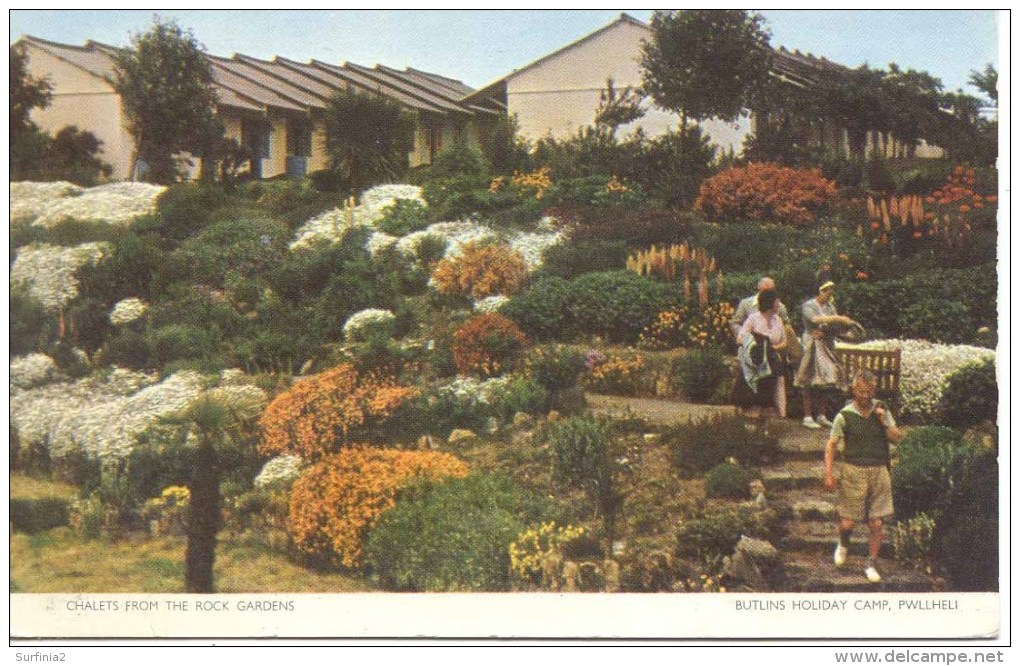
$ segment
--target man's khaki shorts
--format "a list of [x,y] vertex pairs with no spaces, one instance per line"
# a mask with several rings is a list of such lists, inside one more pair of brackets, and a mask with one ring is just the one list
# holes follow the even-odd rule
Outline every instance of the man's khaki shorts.
[[840,518],[861,522],[873,519],[890,517],[894,514],[890,474],[887,466],[858,466],[843,462],[841,466],[838,488],[838,510]]

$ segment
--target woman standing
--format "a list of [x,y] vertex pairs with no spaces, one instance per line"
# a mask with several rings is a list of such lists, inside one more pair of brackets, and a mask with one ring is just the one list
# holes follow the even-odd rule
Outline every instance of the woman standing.
[[785,329],[780,313],[781,303],[774,289],[759,292],[758,300],[759,310],[749,315],[737,333],[737,342],[740,346],[739,356],[741,371],[734,391],[734,401],[738,406],[760,410],[774,410],[780,418],[786,416],[784,351],[787,345]]
[[[852,319],[838,314],[833,300],[836,284],[827,280],[819,287],[818,294],[802,304],[801,310],[805,328],[803,335],[803,355],[793,384],[802,390],[804,413],[803,425],[808,428],[816,429],[832,426],[822,405],[824,392],[830,390],[844,391],[846,387],[844,372],[835,355],[836,333],[856,324]],[[819,410],[815,416],[814,406]]]

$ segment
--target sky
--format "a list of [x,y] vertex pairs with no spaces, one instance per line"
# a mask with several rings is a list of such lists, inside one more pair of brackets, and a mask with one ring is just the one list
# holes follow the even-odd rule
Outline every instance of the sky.
[[[386,10],[157,10],[161,18],[173,18],[183,27],[189,29],[211,54],[227,56],[237,52],[265,59],[278,55],[301,61],[316,59],[333,63],[348,61],[368,66],[380,63],[397,68],[414,67],[459,79],[477,89],[611,22],[624,11],[641,20],[649,20],[651,10]],[[946,89],[979,93],[967,83],[969,72],[998,61],[997,16],[992,10],[763,10],[774,45],[806,51],[852,67],[866,63],[883,67],[894,61],[903,68],[923,69],[941,79]],[[90,39],[115,45],[129,45],[130,35],[148,29],[156,10],[10,10],[9,15],[11,44],[24,34],[54,41],[79,45]]]

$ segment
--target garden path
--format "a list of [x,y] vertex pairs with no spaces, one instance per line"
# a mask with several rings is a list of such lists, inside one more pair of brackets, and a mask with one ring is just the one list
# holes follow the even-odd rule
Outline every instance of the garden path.
[[[768,505],[778,511],[783,520],[782,537],[776,545],[783,555],[788,580],[786,592],[919,592],[940,589],[940,581],[914,569],[898,565],[891,560],[892,550],[887,537],[879,565],[884,580],[878,585],[869,584],[863,575],[864,561],[867,550],[867,529],[858,525],[851,544],[849,562],[843,569],[836,569],[832,561],[834,542],[835,494],[824,489],[824,447],[828,431],[806,429],[792,419],[770,421],[769,431],[778,438],[781,454],[777,461],[761,470]],[[586,394],[588,402],[595,413],[618,417],[629,416],[641,418],[651,424],[662,426],[735,411],[731,406],[705,405],[670,400]]]

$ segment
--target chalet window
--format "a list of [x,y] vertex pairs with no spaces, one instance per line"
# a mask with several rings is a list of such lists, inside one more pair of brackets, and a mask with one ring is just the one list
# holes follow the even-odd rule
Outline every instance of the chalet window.
[[271,130],[270,126],[267,122],[259,120],[244,120],[242,123],[242,145],[250,150],[255,159],[266,159],[270,157],[270,149],[271,145],[270,136]]

